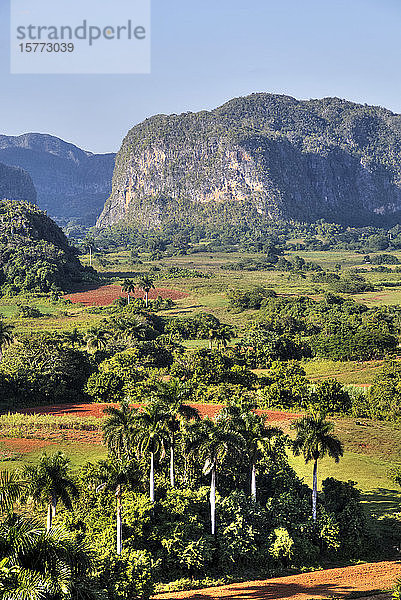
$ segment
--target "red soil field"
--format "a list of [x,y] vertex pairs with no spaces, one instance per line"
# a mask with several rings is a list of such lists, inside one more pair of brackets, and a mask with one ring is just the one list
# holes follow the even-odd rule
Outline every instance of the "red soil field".
[[38,450],[50,445],[54,442],[50,440],[27,439],[15,438],[5,438],[0,440],[7,450],[9,450],[23,454]]
[[102,433],[95,431],[89,431],[70,429],[39,430],[28,434],[36,437],[16,438],[12,438],[2,437],[0,429],[0,441],[6,449],[21,453],[27,453],[47,446],[51,444],[57,444],[64,441],[81,443],[102,444]]
[[[27,409],[23,409],[17,412],[24,414],[41,414],[64,415],[72,415],[86,417],[96,417],[100,418],[104,416],[104,409],[111,406],[117,407],[119,404],[95,403],[89,403],[85,404],[65,404],[59,405],[41,406]],[[302,416],[298,413],[294,413],[268,410],[257,410],[257,414],[266,414],[269,421],[274,422],[290,421]],[[198,409],[202,417],[208,417],[213,418],[224,405],[218,404],[191,404],[193,407]],[[140,404],[132,404],[132,408],[139,408]]]
[[[101,286],[95,289],[90,289],[86,291],[73,293],[65,295],[64,298],[69,300],[73,303],[81,303],[86,306],[106,306],[111,304],[118,298],[122,296],[127,298],[127,294],[122,292],[120,285],[113,284]],[[175,290],[173,290],[162,288],[151,289],[149,293],[149,299],[156,299],[159,295],[164,299],[170,298],[173,300],[181,299],[187,297],[189,294]],[[130,295],[133,297],[140,298],[144,298],[144,293],[142,290],[136,289],[135,294]]]
[[355,593],[371,592],[392,588],[395,582],[401,575],[401,561],[387,561],[386,562],[370,563],[341,568],[332,569],[260,581],[255,581],[199,590],[161,594],[152,597],[158,600],[274,600],[310,600],[332,598],[346,598]]

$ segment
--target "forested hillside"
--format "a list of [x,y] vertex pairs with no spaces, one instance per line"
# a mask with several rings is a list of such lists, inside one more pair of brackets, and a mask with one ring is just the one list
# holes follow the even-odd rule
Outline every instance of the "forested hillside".
[[61,230],[47,215],[31,204],[21,201],[1,200],[0,205],[0,280],[3,292],[18,292],[30,290],[46,292],[67,289],[75,282],[81,282],[85,276],[85,270],[81,265],[67,239]]

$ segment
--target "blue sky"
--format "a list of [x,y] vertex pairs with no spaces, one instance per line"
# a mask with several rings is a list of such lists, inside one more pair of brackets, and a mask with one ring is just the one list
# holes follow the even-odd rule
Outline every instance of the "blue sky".
[[401,1],[394,0],[152,0],[152,71],[150,75],[9,75],[9,0],[0,0],[0,133],[14,135],[29,131],[50,133],[92,151],[104,152],[117,150],[130,127],[155,113],[176,113],[214,108],[233,97],[260,91],[286,94],[305,99],[328,96],[336,96],[364,103],[381,105],[401,114]]

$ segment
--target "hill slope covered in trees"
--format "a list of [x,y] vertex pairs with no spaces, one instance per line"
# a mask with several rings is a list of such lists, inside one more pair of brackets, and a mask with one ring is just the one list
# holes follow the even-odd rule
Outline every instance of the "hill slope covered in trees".
[[0,282],[3,291],[17,292],[30,290],[44,292],[55,291],[61,289],[68,289],[72,284],[81,282],[86,276],[85,271],[61,229],[44,213],[33,205],[22,201],[0,200]]
[[392,224],[399,220],[401,208],[401,116],[382,108],[357,104],[336,98],[302,101],[286,96],[261,93],[232,100],[215,110],[177,115],[158,115],[146,120],[129,131],[117,156],[111,195],[97,224],[100,228],[123,220],[145,227],[161,227],[166,221],[204,223],[290,219],[301,221],[314,221],[322,218],[347,225]]

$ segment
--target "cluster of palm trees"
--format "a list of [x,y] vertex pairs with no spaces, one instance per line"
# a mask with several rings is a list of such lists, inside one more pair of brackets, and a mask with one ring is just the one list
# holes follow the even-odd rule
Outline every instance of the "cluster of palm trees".
[[147,331],[148,327],[145,319],[141,317],[135,318],[131,316],[129,318],[121,317],[115,317],[105,322],[104,326],[97,326],[89,328],[85,335],[80,334],[81,344],[85,343],[88,352],[94,352],[102,350],[106,348],[110,341],[125,342],[132,344],[133,341],[143,340],[147,340]]
[[41,457],[37,465],[27,465],[23,470],[11,472],[5,471],[0,471],[0,512],[12,512],[15,502],[20,501],[46,507],[47,511],[46,527],[47,531],[51,531],[56,513],[57,504],[61,502],[69,511],[73,508],[73,501],[79,496],[79,490],[70,471],[70,460],[60,451],[48,456],[45,452]]
[[[88,471],[86,481],[98,492],[104,489],[112,490],[116,496],[117,555],[122,553],[122,524],[121,503],[123,487],[128,484],[137,486],[141,479],[138,464],[146,460],[149,466],[149,495],[151,503],[155,502],[155,460],[169,455],[169,478],[171,489],[176,487],[175,465],[177,449],[181,451],[181,464],[185,465],[182,480],[186,486],[189,480],[189,467],[195,463],[203,467],[203,474],[210,477],[210,522],[212,535],[216,534],[216,500],[217,472],[226,458],[249,467],[249,494],[253,501],[257,502],[257,480],[258,466],[263,459],[273,458],[279,444],[288,444],[296,455],[302,454],[306,462],[313,461],[312,517],[315,523],[317,516],[317,471],[318,461],[327,455],[337,462],[343,454],[342,444],[333,433],[333,424],[327,421],[323,414],[312,414],[304,416],[294,424],[296,436],[292,441],[278,428],[267,426],[264,415],[259,415],[244,403],[232,403],[222,409],[213,420],[209,418],[201,419],[196,407],[186,404],[191,394],[185,383],[173,379],[167,382],[161,382],[148,402],[139,409],[131,408],[126,400],[118,408],[109,406],[103,426],[104,439],[109,449],[109,460],[99,462],[93,474]],[[37,466],[28,466],[18,474],[0,473],[0,510],[10,511],[17,500],[29,501],[47,507],[46,529],[48,533],[54,530],[53,521],[58,503],[62,503],[66,509],[71,509],[79,491],[69,468],[69,460],[60,451],[51,456],[43,455]]]
[[220,324],[216,327],[210,328],[208,333],[209,345],[209,349],[212,350],[213,348],[213,343],[216,343],[217,349],[221,350],[225,349],[231,340],[233,336],[233,327],[228,325]]
[[[195,407],[186,404],[189,394],[185,384],[178,380],[172,380],[166,383],[160,383],[152,398],[139,409],[130,408],[126,401],[119,408],[111,407],[107,410],[108,416],[104,424],[104,438],[111,454],[122,464],[137,459],[147,458],[149,466],[149,495],[151,502],[155,502],[155,458],[169,455],[169,468],[170,484],[173,489],[176,485],[175,470],[175,454],[178,446],[181,450],[181,458],[185,464],[183,482],[187,481],[189,461],[196,461],[203,465],[203,475],[210,475],[210,506],[211,534],[216,534],[216,488],[217,472],[225,457],[229,454],[231,460],[249,465],[249,495],[257,502],[257,475],[259,462],[264,458],[272,457],[275,451],[275,444],[278,440],[289,445],[296,455],[302,453],[306,462],[314,460],[312,503],[313,521],[317,519],[317,462],[327,454],[338,462],[343,453],[342,443],[333,435],[333,424],[327,421],[323,414],[312,414],[304,417],[295,423],[296,437],[293,442],[278,428],[267,426],[264,415],[258,415],[245,404],[231,404],[221,410],[214,420],[209,418],[201,419]],[[116,552],[122,552],[120,543]],[[116,520],[121,523],[121,513]],[[177,444],[178,437],[181,443]]]
[[150,290],[155,288],[154,282],[152,278],[147,274],[143,274],[136,282],[131,279],[125,279],[122,284],[121,291],[127,293],[127,301],[129,305],[131,294],[135,294],[136,287],[144,291],[145,296],[145,304],[148,308],[148,299]]
[[[42,598],[95,600],[97,593],[89,574],[93,567],[91,554],[84,542],[61,527],[54,527],[53,520],[58,502],[61,501],[67,509],[72,509],[73,500],[78,496],[78,489],[69,471],[69,460],[60,451],[51,456],[43,455],[37,466],[28,466],[20,472],[0,472],[0,511],[4,517],[0,524],[0,597],[4,600],[44,600]],[[35,520],[14,513],[14,506],[17,501],[34,503],[47,506],[47,528],[40,527]]]

